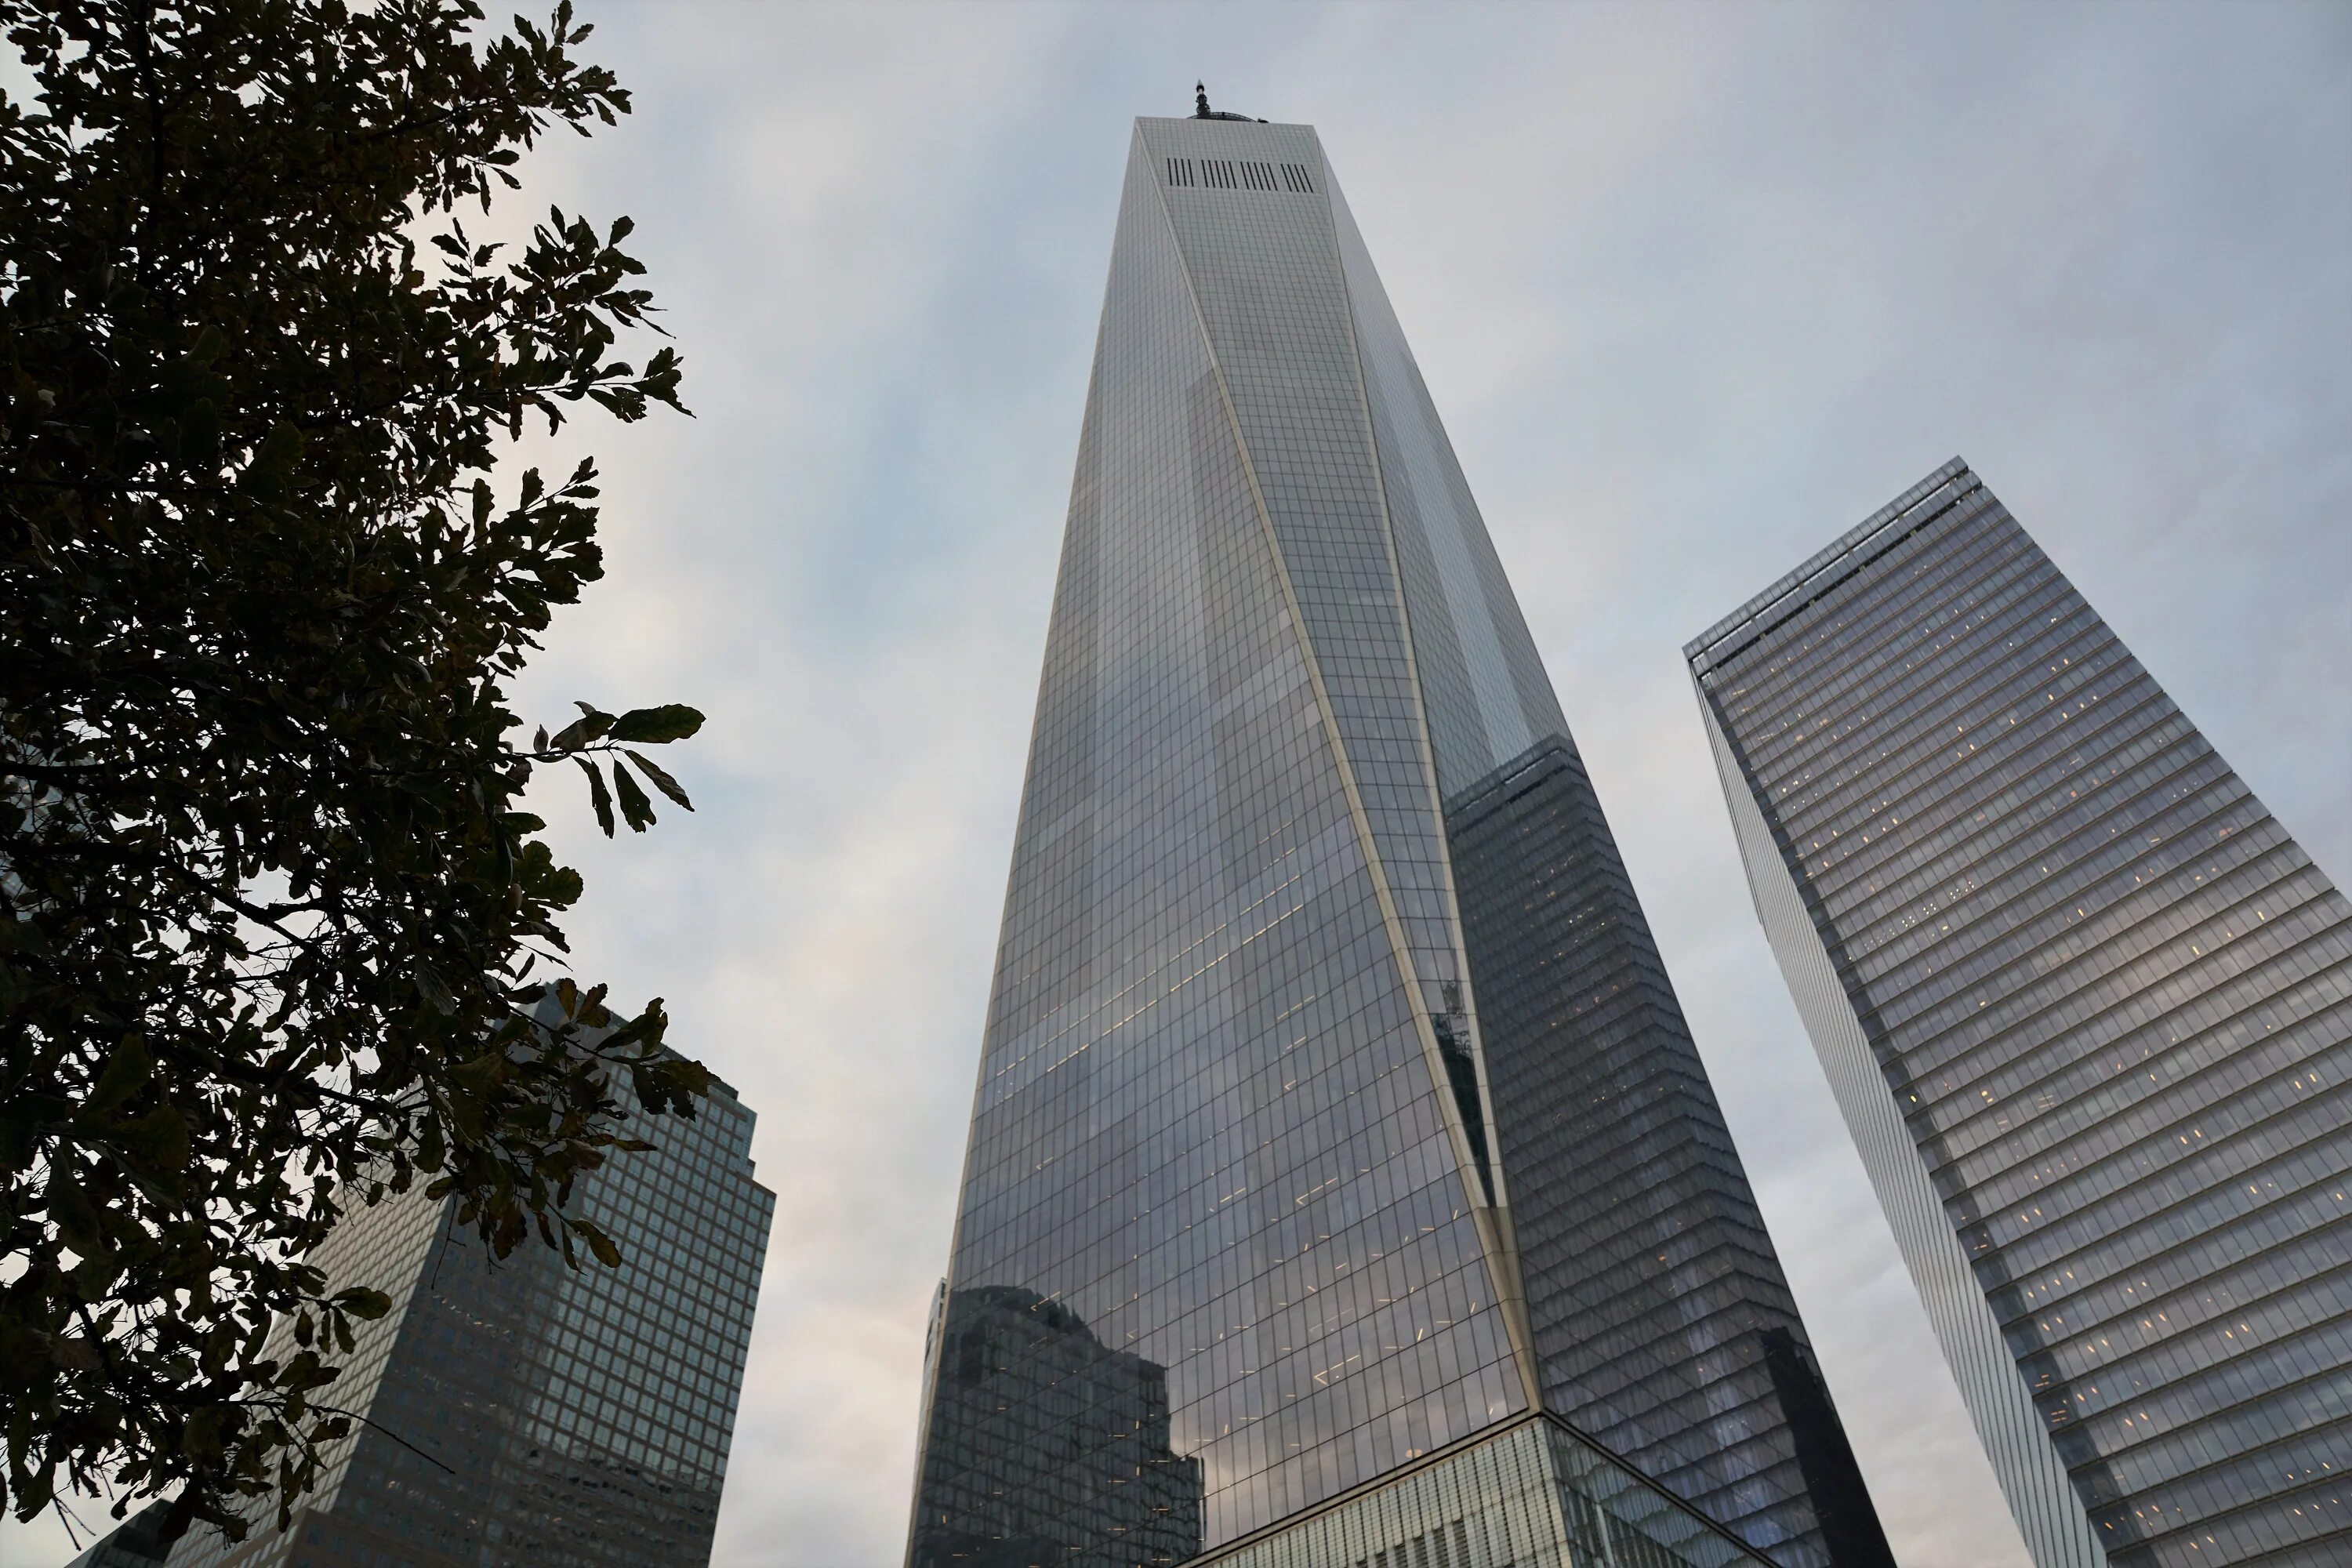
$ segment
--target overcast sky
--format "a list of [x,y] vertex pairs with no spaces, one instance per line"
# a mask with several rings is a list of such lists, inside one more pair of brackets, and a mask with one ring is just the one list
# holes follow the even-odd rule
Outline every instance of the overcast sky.
[[[838,1568],[896,1562],[905,1539],[925,1309],[944,1263],[1021,773],[1130,117],[1186,111],[1196,74],[1223,107],[1318,126],[1458,450],[1623,847],[1901,1561],[1909,1568],[2021,1564],[2022,1555],[1751,911],[1678,648],[1722,614],[1956,452],[1972,464],[2331,875],[2352,874],[2352,8],[2338,5],[695,5],[584,4],[637,109],[619,129],[539,157],[532,195],[604,217],[631,214],[699,417],[603,433],[611,578],[556,633],[527,690],[536,713],[687,700],[712,722],[673,763],[701,810],[608,848],[566,791],[549,811],[590,886],[572,931],[584,972],[669,1001],[675,1040],[734,1082],[761,1119],[754,1153],[779,1202],[715,1560],[725,1568]],[[7,1568],[46,1568],[66,1554],[47,1531],[0,1534]]]

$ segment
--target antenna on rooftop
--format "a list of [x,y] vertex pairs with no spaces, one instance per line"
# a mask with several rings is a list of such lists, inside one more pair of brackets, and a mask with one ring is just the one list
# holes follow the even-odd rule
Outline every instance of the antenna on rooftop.
[[[1209,104],[1204,83],[1196,81],[1194,119],[1252,122],[1254,117],[1230,111],[1213,110]],[[1256,120],[1255,123],[1265,123],[1264,120]]]

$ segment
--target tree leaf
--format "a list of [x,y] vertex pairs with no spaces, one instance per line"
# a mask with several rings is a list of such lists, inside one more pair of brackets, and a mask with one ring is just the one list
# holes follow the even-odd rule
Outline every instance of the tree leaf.
[[148,1082],[153,1072],[153,1063],[139,1033],[126,1034],[113,1050],[81,1108],[80,1115],[90,1118],[110,1110],[131,1098]]
[[137,1119],[120,1125],[114,1135],[117,1142],[134,1156],[149,1173],[173,1181],[185,1171],[193,1156],[193,1142],[187,1123],[176,1107],[166,1101]]
[[621,1261],[621,1253],[617,1247],[603,1230],[592,1223],[584,1220],[572,1221],[572,1229],[584,1240],[598,1261],[607,1268],[619,1268]]
[[93,1256],[104,1250],[104,1230],[99,1210],[86,1194],[72,1164],[63,1164],[51,1169],[45,1199],[49,1223],[56,1226],[65,1244],[79,1256]]
[[620,716],[611,728],[610,737],[618,742],[643,744],[663,743],[692,737],[705,722],[703,714],[689,706],[671,704],[631,710]]
[[606,837],[614,837],[615,830],[612,798],[596,763],[586,758],[573,758],[575,762],[587,776],[590,784],[592,804],[599,825]]
[[694,810],[689,798],[670,774],[637,752],[630,750],[625,753],[632,764],[642,773],[667,797],[685,809]]
[[275,500],[282,494],[286,480],[299,459],[305,444],[301,433],[290,423],[282,419],[275,422],[256,448],[239,479],[240,486],[259,500]]
[[550,743],[551,750],[568,752],[603,738],[615,726],[614,716],[594,710],[585,703],[575,703],[582,709],[583,716],[557,733]]
[[649,798],[628,770],[616,762],[613,767],[614,781],[618,792],[622,813],[633,831],[642,833],[656,821]]
[[332,1300],[334,1305],[341,1311],[363,1321],[378,1321],[387,1316],[393,1304],[387,1293],[370,1288],[351,1288],[339,1292]]

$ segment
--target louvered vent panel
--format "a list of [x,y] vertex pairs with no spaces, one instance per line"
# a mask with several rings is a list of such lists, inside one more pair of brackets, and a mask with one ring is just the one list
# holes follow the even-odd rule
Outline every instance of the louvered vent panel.
[[1308,166],[1300,163],[1204,158],[1170,157],[1165,160],[1167,185],[1171,188],[1200,188],[1314,195],[1317,189]]

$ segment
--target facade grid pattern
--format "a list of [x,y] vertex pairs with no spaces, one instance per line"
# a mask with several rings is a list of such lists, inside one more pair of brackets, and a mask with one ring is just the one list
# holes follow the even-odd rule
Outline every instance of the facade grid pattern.
[[1278,1532],[1201,1560],[1205,1568],[1758,1568],[1770,1561],[1654,1486],[1605,1451],[1540,1416],[1518,1420],[1360,1498],[1349,1499]]
[[[1053,1561],[1090,1568],[1181,1562],[1249,1540],[1567,1394],[1562,1348],[1635,1331],[1665,1381],[1588,1402],[1622,1416],[1615,1438],[1650,1443],[1679,1492],[1721,1510],[1787,1568],[1874,1568],[1886,1559],[1854,1473],[1850,1549],[1832,1552],[1816,1478],[1853,1468],[1720,1121],[1654,1136],[1600,1205],[1561,1201],[1600,1173],[1496,1121],[1493,1044],[1476,998],[1492,981],[1529,1016],[1565,1017],[1569,964],[1514,987],[1510,943],[1466,929],[1473,891],[1492,925],[1546,872],[1502,844],[1468,878],[1450,798],[1532,747],[1568,743],[1557,702],[1406,343],[1310,128],[1230,121],[1141,120],[1131,146],[1049,631],[947,1284],[934,1315],[908,1556],[913,1567]],[[1609,1238],[1621,1277],[1650,1276],[1675,1326],[1654,1336],[1563,1306],[1538,1340],[1521,1265],[1531,1241],[1565,1280],[1582,1221],[1633,1200],[1651,1184],[1690,1197]],[[1582,1057],[1532,1025],[1516,1037],[1517,1068],[1534,1084],[1662,1044],[1685,1090],[1658,1117],[1712,1101],[1679,1021],[1653,950],[1620,967],[1641,974],[1643,1019]],[[1575,825],[1579,872],[1616,864],[1596,806]],[[1600,944],[1648,940],[1628,889],[1593,931]],[[1517,1189],[1546,1194],[1558,1223],[1513,1226]]]
[[[1026,1458],[957,1440],[970,1399],[1003,1406],[1016,1429],[1051,1429],[1071,1364],[1110,1364],[1069,1344],[1074,1332],[1131,1360],[1137,1413],[1164,1380],[1170,1449],[1198,1463],[1200,1539],[1164,1549],[1173,1562],[1332,1496],[1524,1406],[1496,1296],[1372,868],[1154,167],[1171,153],[1138,136],[1121,210],[1013,858],[909,1547],[916,1563],[968,1562],[1004,1542],[1048,1539],[1074,1563],[1129,1563],[1141,1492],[1108,1492],[1092,1510],[1036,1485]],[[997,1316],[1020,1292],[1081,1326],[1037,1336],[991,1332],[1004,1359],[966,1362],[962,1325]],[[1155,1455],[1164,1445],[1129,1422],[1063,1432],[1075,1465],[1102,1444]],[[1314,207],[1299,194],[1200,188],[1195,199]],[[961,1392],[948,1379],[968,1364],[980,1377]]]
[[[749,1152],[754,1116],[718,1083],[693,1120],[667,1119],[651,1137],[656,1150],[618,1156],[575,1188],[578,1208],[623,1248],[623,1267],[567,1268],[553,1250],[530,1245],[496,1264],[455,1217],[455,1199],[426,1199],[423,1185],[346,1217],[314,1255],[333,1285],[371,1284],[393,1297],[393,1312],[355,1331],[356,1348],[334,1397],[367,1422],[331,1457],[319,1484],[281,1534],[263,1521],[236,1547],[210,1531],[191,1531],[169,1558],[170,1568],[660,1568],[709,1559],[774,1198],[753,1180]],[[618,1086],[625,1112],[635,1108],[625,1080]]]
[[2028,1542],[2042,1563],[2158,1565],[2320,1562],[2352,1548],[2352,909],[1975,475],[1956,460],[1687,650],[1759,908]]
[[1731,1140],[1580,756],[1565,736],[1551,736],[1455,797],[1448,816],[1497,1100],[1511,1108],[1499,1125],[1547,1407],[1788,1564],[1889,1563],[1874,1509],[1804,1342],[1804,1330]]

